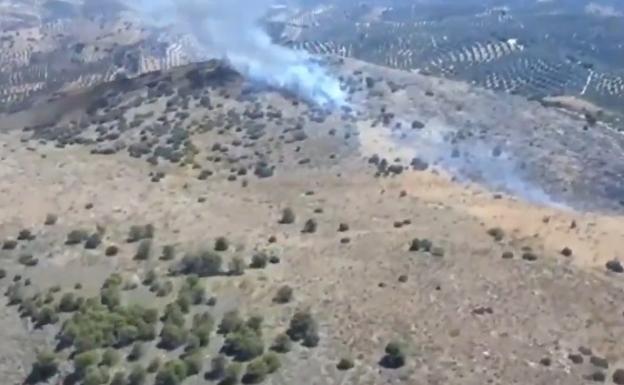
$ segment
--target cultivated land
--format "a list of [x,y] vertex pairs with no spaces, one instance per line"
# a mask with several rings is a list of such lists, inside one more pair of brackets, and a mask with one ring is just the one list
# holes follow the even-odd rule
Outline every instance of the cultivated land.
[[[614,214],[589,213],[567,208],[592,196],[591,206],[606,212],[620,204],[612,195],[599,193],[615,183],[583,163],[583,159],[608,162],[617,170],[618,137],[598,122],[586,129],[587,119],[510,96],[501,96],[437,78],[406,74],[351,61],[333,65],[347,86],[351,107],[327,113],[274,91],[252,88],[238,75],[214,61],[104,85],[37,103],[33,109],[3,117],[0,174],[2,289],[0,371],[7,384],[29,382],[107,384],[149,384],[263,382],[269,384],[584,384],[590,381],[624,384],[624,276],[620,263],[624,219]],[[520,197],[494,191],[488,166],[523,183],[503,183]],[[572,145],[583,138],[605,143],[578,153]],[[558,205],[526,202],[538,190]],[[459,181],[468,175],[483,184]]]

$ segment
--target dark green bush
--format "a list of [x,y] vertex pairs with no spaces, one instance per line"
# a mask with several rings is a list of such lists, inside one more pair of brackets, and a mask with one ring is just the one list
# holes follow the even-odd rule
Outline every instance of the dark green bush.
[[165,261],[170,261],[174,259],[175,259],[175,247],[172,245],[164,245],[162,251],[162,255],[161,259]]
[[337,369],[343,371],[348,370],[354,367],[354,364],[352,360],[348,358],[343,358],[336,364]]
[[237,276],[243,275],[244,274],[245,266],[246,268],[245,263],[243,259],[237,256],[232,258],[229,264],[228,270],[230,275]]
[[16,240],[8,239],[9,240],[5,240],[3,243],[2,249],[5,250],[13,250],[17,247],[17,243],[18,244]]
[[303,341],[304,346],[313,347],[318,343],[318,328],[316,322],[309,311],[305,310],[300,310],[295,313],[292,318],[287,332],[288,336],[294,341]]
[[47,214],[45,219],[44,221],[44,225],[49,226],[55,225],[58,219],[57,215],[53,214],[49,213],[51,214]]
[[82,383],[84,385],[105,385],[109,383],[110,377],[108,370],[104,367],[99,368],[97,367],[89,367],[86,371]]
[[218,237],[215,242],[215,246],[214,247],[215,251],[226,251],[229,247],[229,241],[224,237]]
[[155,229],[151,223],[146,225],[135,225],[131,226],[127,240],[127,242],[131,243],[147,239],[152,239],[154,235]]
[[290,337],[286,334],[281,334],[277,335],[271,347],[271,351],[272,350],[279,353],[289,353],[292,347],[292,343]]
[[128,376],[128,385],[144,385],[146,381],[147,377],[147,375],[146,371],[143,367],[139,365],[135,365],[132,369]]
[[137,361],[141,359],[145,353],[145,347],[143,343],[138,341],[137,341],[135,342],[134,342],[130,351],[127,357],[128,361]]
[[147,260],[150,258],[151,254],[152,243],[150,239],[145,239],[140,242],[136,252],[135,255],[134,259],[139,260]]
[[318,225],[315,219],[308,219],[304,225],[303,230],[302,228],[302,233],[315,233],[317,229]]
[[92,234],[86,239],[84,247],[89,250],[96,249],[100,245],[102,241],[102,237],[100,233],[96,233]]
[[222,378],[218,385],[232,385],[236,384],[240,381],[242,369],[242,364],[235,362],[226,367]]
[[249,327],[244,326],[235,331],[228,334],[224,343],[223,350],[226,354],[233,357],[238,361],[248,361],[262,355],[264,351],[264,344],[261,335]]
[[257,269],[265,268],[268,262],[268,257],[266,253],[261,251],[258,252],[257,252],[252,256],[252,260],[250,264],[251,269],[252,268]]
[[188,337],[188,332],[184,328],[177,325],[173,323],[165,323],[162,329],[160,336],[160,341],[159,346],[163,348],[168,350],[172,350],[176,349],[181,346],[185,343]]
[[293,296],[293,290],[290,286],[286,285],[285,285],[281,287],[280,287],[277,292],[274,298],[273,297],[273,302],[281,304],[284,304],[290,302]]
[[86,239],[89,235],[86,230],[78,229],[76,230],[72,230],[69,234],[68,232],[67,238],[65,244],[68,245],[76,245],[81,243],[86,240]]
[[74,368],[76,372],[82,375],[86,373],[87,368],[94,366],[100,361],[100,358],[98,352],[94,350],[89,350],[91,351],[86,351],[75,355],[73,360],[74,364]]
[[111,245],[106,248],[105,253],[106,256],[110,257],[114,256],[118,254],[119,250],[118,246],[112,245]]
[[57,356],[53,352],[47,351],[41,351],[37,356],[36,360],[33,365],[31,373],[29,377],[32,381],[30,381],[31,383],[44,382],[56,374],[58,370],[59,362]]
[[266,377],[269,372],[265,361],[261,358],[258,358],[248,364],[243,378],[243,382],[247,384],[254,384],[262,382]]
[[101,360],[100,365],[111,367],[115,366],[121,361],[121,357],[120,353],[116,350],[112,348],[107,348],[102,355],[102,359]]
[[219,325],[218,332],[220,334],[224,334],[226,335],[239,329],[244,326],[244,322],[237,311],[233,310],[234,311],[229,311],[225,313]]
[[181,360],[177,359],[168,362],[159,370],[155,378],[155,385],[178,385],[182,383],[188,376],[188,369],[186,363]]
[[[126,377],[126,373],[122,371],[117,371],[112,377],[110,385],[124,385],[128,384],[127,378]],[[141,385],[139,384],[138,384],[136,385]]]
[[222,355],[218,355],[211,360],[210,370],[208,371],[206,376],[208,379],[215,380],[221,379],[225,373],[227,362],[227,358]]
[[387,368],[394,369],[402,367],[405,363],[405,357],[404,348],[402,344],[394,341],[387,344],[385,350],[385,354],[380,361],[380,365]]
[[157,357],[154,357],[150,362],[147,367],[147,372],[150,373],[156,373],[159,369],[161,365],[161,359],[158,355]]
[[290,208],[285,208],[282,212],[282,216],[279,222],[281,224],[291,224],[295,222],[295,215],[292,209]]
[[203,313],[199,313],[194,315],[192,323],[191,333],[196,336],[199,342],[200,346],[207,346],[210,340],[210,336],[213,330],[214,326],[214,321],[212,317],[207,311]]
[[200,351],[196,350],[189,354],[184,356],[183,361],[186,366],[188,375],[194,375],[198,374],[202,371],[203,365],[203,357]]
[[275,372],[281,367],[281,363],[279,358],[275,353],[269,352],[268,351],[262,358],[265,363],[268,373],[271,374]]
[[179,269],[182,274],[196,274],[200,276],[212,276],[221,274],[222,259],[220,255],[210,251],[200,251],[199,253],[185,255],[180,264]]
[[37,257],[36,259],[33,255],[29,254],[24,254],[20,256],[19,255],[18,262],[21,264],[25,266],[32,267],[37,265],[39,261]]

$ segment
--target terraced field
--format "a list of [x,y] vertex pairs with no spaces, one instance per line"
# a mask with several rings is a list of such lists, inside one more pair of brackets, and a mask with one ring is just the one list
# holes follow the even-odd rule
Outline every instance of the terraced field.
[[502,7],[485,8],[441,6],[437,8],[427,4],[368,6],[343,4],[335,7],[319,6],[293,15],[281,35],[286,45],[318,54],[331,54],[356,58],[399,69],[421,72],[466,81],[485,88],[537,98],[548,96],[571,95],[583,98],[604,108],[621,111],[624,104],[624,67],[622,59],[624,36],[624,17],[587,14],[584,9],[560,10],[544,5],[521,5],[513,9]]

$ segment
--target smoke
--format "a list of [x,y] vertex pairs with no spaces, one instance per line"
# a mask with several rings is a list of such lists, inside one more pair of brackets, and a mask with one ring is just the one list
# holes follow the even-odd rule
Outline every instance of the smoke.
[[292,92],[307,100],[325,107],[341,106],[345,101],[345,96],[337,79],[333,77],[310,55],[302,51],[297,51],[275,44],[260,24],[260,20],[265,16],[271,5],[271,0],[141,0],[131,4],[143,22],[149,25],[173,27],[176,32],[191,33],[209,57],[226,59],[234,68],[249,79]]

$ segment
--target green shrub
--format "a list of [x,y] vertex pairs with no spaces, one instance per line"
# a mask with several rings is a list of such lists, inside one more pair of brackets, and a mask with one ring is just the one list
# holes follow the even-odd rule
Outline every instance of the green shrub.
[[294,341],[303,341],[304,346],[315,347],[318,342],[318,337],[317,324],[309,311],[305,310],[300,310],[295,313],[292,318],[287,332],[288,336]]
[[163,348],[168,350],[172,350],[176,349],[181,346],[185,343],[188,337],[188,332],[184,328],[177,325],[173,323],[165,323],[162,329],[160,336],[160,341],[159,346]]
[[85,249],[89,249],[90,250],[95,249],[100,245],[102,241],[102,237],[100,233],[94,233],[87,238],[84,245]]
[[145,353],[145,348],[143,343],[137,341],[133,343],[132,347],[127,357],[128,361],[137,361],[141,359]]
[[131,226],[127,240],[127,242],[131,243],[147,239],[152,239],[154,235],[155,230],[152,224],[142,225],[135,225]]
[[161,358],[158,356],[152,359],[147,367],[147,372],[150,373],[156,373],[159,369],[161,366]]
[[232,385],[236,384],[240,381],[242,369],[242,364],[234,362],[226,367],[222,378],[219,384],[222,385]]
[[12,239],[7,239],[9,240],[5,240],[3,243],[2,249],[5,250],[14,250],[17,246],[17,241]]
[[105,250],[105,254],[107,257],[111,257],[117,255],[119,251],[119,250],[118,246],[113,245],[109,245]]
[[405,363],[405,357],[404,348],[402,344],[394,341],[387,344],[385,350],[385,354],[380,361],[380,365],[387,368],[394,369],[402,367]]
[[89,367],[95,366],[100,360],[98,352],[94,350],[89,350],[91,351],[86,351],[75,355],[73,360],[74,364],[74,368],[77,373],[84,375]]
[[58,219],[57,215],[49,213],[49,214],[46,215],[46,217],[44,221],[44,225],[49,226],[55,225]]
[[[126,373],[122,371],[117,371],[113,376],[110,385],[126,385],[128,382],[126,378]],[[136,384],[139,385],[141,384]]]
[[222,259],[220,255],[211,251],[200,251],[199,253],[186,255],[182,260],[180,264],[179,269],[182,274],[196,274],[200,276],[212,276],[221,274]]
[[232,356],[238,361],[248,361],[262,355],[264,351],[264,344],[261,336],[251,328],[244,326],[233,332],[228,334],[224,343],[223,350],[226,354]]
[[279,358],[275,353],[269,352],[262,357],[262,358],[265,363],[267,369],[270,374],[274,373],[275,372],[281,367],[281,363]]
[[68,245],[76,245],[82,243],[88,236],[88,235],[87,231],[79,229],[75,230],[72,230],[69,234],[68,232],[67,238],[65,244]]
[[101,360],[100,365],[111,367],[115,366],[121,361],[121,357],[120,353],[116,350],[112,348],[107,348],[102,355],[102,359]]
[[218,332],[220,334],[224,334],[226,335],[239,329],[244,325],[244,323],[237,310],[233,310],[225,313],[219,325]]
[[121,305],[121,292],[119,288],[115,286],[111,287],[104,288],[100,291],[100,295],[101,303],[106,306],[111,310]]
[[85,385],[103,385],[108,384],[109,380],[110,380],[110,376],[106,368],[89,367],[86,372],[83,379],[82,384]]
[[279,222],[281,224],[291,224],[295,222],[295,215],[292,209],[290,208],[286,208],[282,211],[282,215],[281,218]]
[[303,230],[302,228],[302,233],[315,233],[317,229],[318,225],[315,219],[308,219],[304,225]]
[[128,385],[144,385],[146,381],[147,377],[147,375],[146,371],[143,367],[139,365],[135,365],[132,369],[128,376]]
[[290,302],[293,296],[293,290],[290,286],[286,285],[285,285],[281,287],[280,287],[277,292],[274,298],[273,297],[273,302],[281,304],[284,304]]
[[184,328],[185,322],[185,318],[184,313],[180,307],[179,303],[174,302],[169,304],[165,307],[165,311],[161,320],[165,323],[171,323]]
[[243,275],[244,274],[245,266],[246,268],[245,263],[243,259],[237,256],[231,259],[228,270],[230,275],[237,276]]
[[287,353],[291,351],[292,345],[290,337],[286,334],[281,334],[277,335],[271,347],[271,351],[272,350],[279,353]]
[[499,241],[503,240],[505,236],[505,232],[499,227],[493,227],[495,228],[490,228],[487,232],[494,240]]
[[57,373],[59,364],[57,356],[53,352],[47,351],[43,351],[38,354],[36,360],[33,365],[32,370],[30,376],[34,383],[46,381]]
[[5,269],[0,268],[0,279],[4,279],[6,277],[7,273]]
[[203,367],[203,357],[200,351],[196,350],[189,354],[184,356],[183,361],[186,366],[188,375],[195,375],[200,373]]
[[140,242],[134,257],[135,260],[140,260],[144,261],[149,259],[151,255],[151,251],[152,245],[151,240],[147,239],[145,239]]
[[206,376],[208,379],[215,380],[221,379],[225,373],[227,362],[227,358],[220,354],[211,360],[210,370],[207,372]]
[[200,346],[206,346],[209,344],[210,336],[213,330],[214,326],[214,321],[212,317],[207,311],[203,313],[197,314],[194,315],[192,324],[191,333],[196,336],[199,342]]
[[36,259],[33,255],[29,254],[23,254],[18,258],[18,262],[23,265],[25,266],[32,267],[37,265],[39,261],[37,257]]
[[150,269],[146,274],[144,278],[142,283],[146,286],[150,286],[156,282],[158,278],[158,276],[155,270],[154,269]]
[[214,247],[215,251],[226,251],[229,247],[229,241],[224,237],[218,237],[215,242],[215,246]]
[[343,371],[348,370],[354,367],[354,364],[352,360],[348,358],[343,358],[336,364],[337,369]]
[[257,269],[264,268],[265,268],[268,262],[268,257],[266,253],[262,252],[257,252],[252,256],[252,260],[249,267]]
[[262,325],[264,320],[262,316],[258,315],[253,315],[246,321],[245,326],[246,326],[251,329],[255,332],[260,335],[262,332]]
[[188,376],[188,369],[185,362],[176,359],[168,362],[159,370],[155,378],[155,385],[178,385],[182,383]]
[[258,358],[248,364],[246,370],[245,374],[242,382],[252,384],[263,382],[269,372],[266,363],[263,358]]
[[164,246],[163,246],[161,259],[165,261],[170,261],[174,259],[175,259],[175,247],[172,245],[166,245]]

